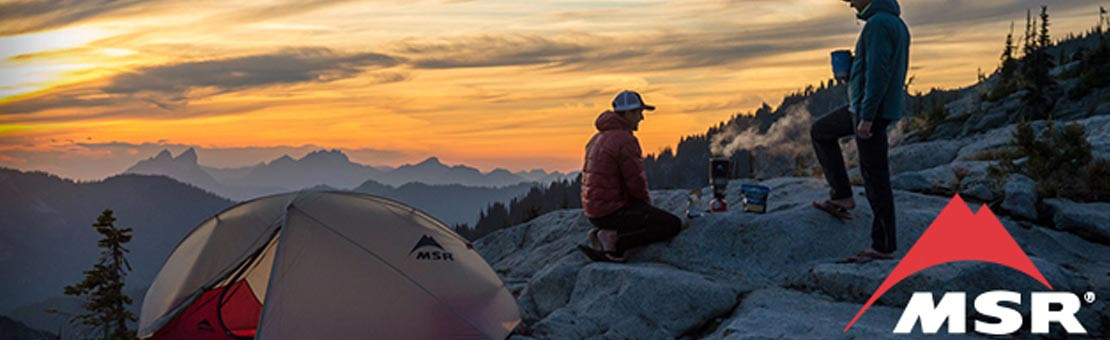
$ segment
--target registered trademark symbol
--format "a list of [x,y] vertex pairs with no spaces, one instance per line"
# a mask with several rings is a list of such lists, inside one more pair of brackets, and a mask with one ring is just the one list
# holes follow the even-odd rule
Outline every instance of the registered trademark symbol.
[[1087,302],[1089,304],[1094,302],[1096,298],[1095,294],[1094,293],[1089,291],[1090,292],[1086,292],[1083,297],[1085,302]]

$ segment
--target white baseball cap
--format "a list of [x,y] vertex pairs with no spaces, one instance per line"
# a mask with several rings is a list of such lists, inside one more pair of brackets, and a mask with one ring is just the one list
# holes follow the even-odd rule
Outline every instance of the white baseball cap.
[[645,104],[642,99],[641,95],[636,92],[628,90],[625,90],[617,95],[612,103],[614,112],[620,112],[640,109],[644,109],[652,112],[655,108],[654,106]]

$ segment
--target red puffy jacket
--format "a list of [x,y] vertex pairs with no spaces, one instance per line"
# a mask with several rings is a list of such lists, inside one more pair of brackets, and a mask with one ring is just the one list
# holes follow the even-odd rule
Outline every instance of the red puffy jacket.
[[597,218],[609,215],[621,208],[630,200],[635,199],[651,204],[643,165],[642,153],[638,140],[633,134],[629,123],[622,116],[607,110],[598,116],[595,125],[599,132],[595,134],[586,146],[586,154],[582,174],[582,204],[586,217]]

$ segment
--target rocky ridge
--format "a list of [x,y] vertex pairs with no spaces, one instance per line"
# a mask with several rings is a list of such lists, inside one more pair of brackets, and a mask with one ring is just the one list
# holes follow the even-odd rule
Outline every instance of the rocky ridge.
[[[687,227],[675,239],[632,251],[627,264],[592,263],[574,249],[591,226],[579,209],[553,212],[523,224],[501,230],[477,241],[475,246],[517,296],[524,313],[525,332],[516,339],[538,338],[613,339],[799,339],[896,338],[891,332],[913,291],[933,291],[936,298],[946,291],[966,291],[970,298],[983,292],[1000,289],[1023,292],[1023,301],[1030,301],[1028,292],[1049,290],[1036,281],[1006,267],[980,262],[957,262],[934,267],[911,276],[881,297],[846,334],[842,329],[898,262],[880,261],[859,265],[834,263],[868,246],[871,214],[861,187],[855,187],[857,203],[856,219],[842,222],[809,206],[811,201],[823,198],[828,190],[822,179],[785,177],[762,181],[733,179],[728,188],[731,211],[689,219]],[[977,154],[1009,144],[1011,125],[964,138],[895,146],[891,152],[892,163],[898,163],[894,177],[900,259],[957,192],[962,194],[971,210],[991,209],[1056,291],[1110,297],[1110,248],[1104,223],[1110,216],[1103,203],[1082,203],[1051,199],[1031,208],[1043,215],[1033,219],[1002,203],[1009,198],[1020,204],[1016,190],[1030,190],[1031,183],[1002,186],[985,173],[991,162],[975,160]],[[1093,339],[1110,335],[1110,304],[1098,301],[1082,306],[1077,316]],[[758,183],[772,188],[767,214],[741,213],[740,184]],[[1110,115],[1081,119],[1098,156],[1108,153]],[[680,190],[652,191],[654,204],[681,216],[686,205],[687,192]],[[1013,338],[1068,338],[1057,324],[1048,335],[1030,335],[1028,322]],[[976,333],[943,335],[938,337],[974,338]],[[1028,306],[1017,308],[1028,318]],[[968,322],[976,317],[970,307]]]

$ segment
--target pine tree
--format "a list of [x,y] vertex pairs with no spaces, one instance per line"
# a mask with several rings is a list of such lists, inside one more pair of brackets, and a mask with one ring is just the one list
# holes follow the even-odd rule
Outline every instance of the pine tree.
[[576,209],[581,208],[581,174],[575,179],[554,181],[545,187],[541,186],[533,187],[524,196],[512,199],[507,206],[500,202],[493,203],[480,213],[480,217],[474,228],[465,237],[470,240],[475,240],[500,229],[514,225],[527,222],[549,212],[562,209]]
[[92,225],[103,237],[97,244],[102,249],[99,261],[92,270],[84,271],[85,277],[79,284],[64,287],[64,294],[83,298],[82,306],[87,313],[75,315],[70,323],[79,323],[90,328],[96,336],[90,339],[113,340],[136,339],[135,331],[128,328],[128,321],[137,321],[137,317],[126,308],[134,301],[123,293],[125,277],[131,268],[124,255],[130,251],[123,246],[131,240],[131,228],[117,228],[114,224],[115,220],[112,210],[106,208],[97,219],[97,223]]
[[1023,37],[1024,42],[1023,47],[1023,57],[1028,57],[1034,51],[1035,47],[1033,41],[1033,36],[1034,24],[1032,21],[1031,11],[1027,9],[1027,16],[1025,33]]
[[1014,61],[1014,50],[1015,48],[1013,40],[1014,22],[1011,22],[1009,33],[1007,34],[1005,44],[1004,50],[1000,58],[1001,60],[1001,65],[1005,75],[1006,66]]
[[1013,81],[1014,75],[1018,67],[1018,63],[1014,56],[1015,52],[1015,48],[1013,40],[1014,23],[1011,21],[1010,30],[1006,38],[1005,47],[1001,57],[1001,81],[1005,86],[1010,87],[1010,85]]
[[1040,49],[1048,49],[1051,45],[1051,41],[1049,33],[1049,16],[1047,12],[1047,6],[1042,6],[1040,15],[1041,21],[1041,31],[1040,31],[1038,47]]
[[[1020,87],[1028,92],[1023,99],[1022,116],[1033,119],[1038,119],[1047,117],[1052,108],[1053,101],[1050,96],[1054,88],[1054,82],[1050,75],[1050,70],[1054,66],[1054,62],[1049,55],[1047,49],[1051,43],[1048,33],[1048,21],[1047,7],[1043,5],[1039,18],[1033,18],[1027,9],[1027,21],[1024,51],[1025,55],[1020,65],[1021,75]],[[1037,34],[1038,20],[1040,19],[1040,35]]]
[[1099,22],[1097,26],[1097,31],[1100,35],[1103,31],[1103,27],[1104,23],[1110,25],[1110,18],[1108,18],[1108,13],[1106,9],[1105,10],[1103,6],[1100,6],[1099,11],[1100,11],[1100,15]]
[[1015,56],[1016,52],[1016,47],[1013,40],[1014,27],[1014,23],[1011,21],[1010,30],[1006,38],[1004,50],[1000,57],[999,76],[999,80],[986,95],[987,101],[993,101],[1004,98],[1014,92],[1018,88],[1016,76],[1020,66]]

